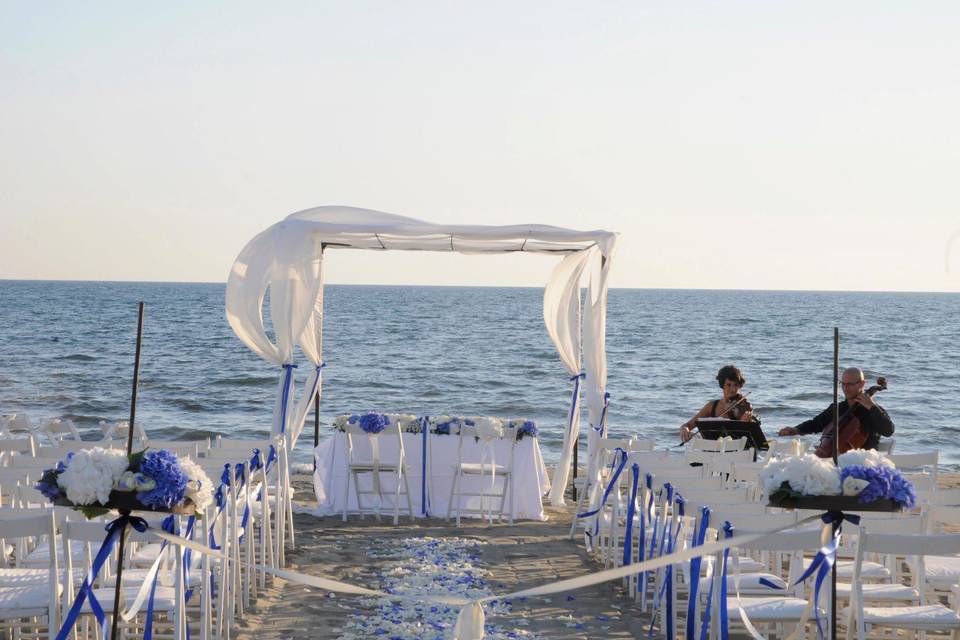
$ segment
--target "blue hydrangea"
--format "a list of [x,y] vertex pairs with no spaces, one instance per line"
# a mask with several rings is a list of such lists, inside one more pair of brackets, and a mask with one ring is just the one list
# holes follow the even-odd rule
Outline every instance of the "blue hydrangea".
[[534,422],[529,420],[525,420],[523,425],[518,428],[516,438],[519,440],[526,436],[535,437],[539,436],[539,431]]
[[63,495],[59,487],[55,484],[49,484],[41,481],[34,487],[39,491],[47,498],[52,501]]
[[176,455],[167,450],[156,450],[145,453],[140,465],[140,473],[156,481],[156,486],[153,490],[138,492],[137,497],[142,504],[156,508],[170,508],[183,502],[185,495],[188,479],[179,464]]
[[868,467],[861,465],[853,465],[841,469],[841,482],[850,477],[864,480],[869,483],[858,496],[860,503],[869,503],[881,499],[891,499],[905,509],[912,509],[916,504],[916,494],[913,485],[897,469],[886,467]]
[[375,413],[367,413],[359,416],[359,424],[361,429],[365,432],[371,434],[376,434],[381,432],[389,425],[389,420],[386,415]]

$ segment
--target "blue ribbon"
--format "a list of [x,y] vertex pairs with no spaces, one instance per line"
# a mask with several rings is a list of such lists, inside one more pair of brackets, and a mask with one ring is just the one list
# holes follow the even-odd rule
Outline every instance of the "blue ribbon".
[[568,433],[572,430],[579,395],[580,381],[586,377],[586,372],[581,372],[569,378],[574,384],[571,399],[571,403],[568,418]]
[[[729,640],[729,615],[727,603],[728,593],[728,565],[730,549],[728,546],[724,551],[722,574],[720,592],[721,601],[720,610],[720,632],[721,640]],[[734,527],[729,521],[725,521],[722,528],[727,539],[732,538],[734,534]]]
[[289,396],[290,385],[293,371],[292,370],[298,366],[295,364],[283,364],[282,366],[285,371],[282,395],[280,421],[280,433],[285,433],[286,419]]
[[[657,549],[657,556],[664,556],[665,545],[669,550],[669,546],[672,542],[672,530],[670,521],[666,518],[666,507],[672,505],[674,491],[671,483],[665,482],[662,489],[666,492],[663,528],[660,534],[660,542]],[[666,576],[668,571],[665,570],[665,579],[661,587],[659,594],[654,593],[653,606],[654,613],[651,622],[649,633],[652,637],[654,622],[661,603],[664,599],[667,586]],[[656,540],[653,540],[651,545],[656,544]],[[650,558],[654,558],[653,553]]]
[[[90,602],[90,608],[101,629],[101,637],[106,637],[106,616],[103,608],[95,597],[92,586],[104,564],[109,558],[116,543],[123,534],[128,524],[141,533],[148,529],[146,521],[139,517],[125,514],[107,524],[106,529],[107,535],[98,552],[81,586],[72,606],[56,636],[56,640],[66,640],[69,636],[78,619],[83,605],[87,598]],[[64,553],[70,553],[68,548]]]
[[[695,638],[695,631],[694,622],[696,609],[698,605],[698,595],[702,557],[698,556],[691,559],[690,568],[691,581],[690,582],[690,590],[686,623],[686,638],[691,639]],[[710,511],[708,507],[702,506],[699,520],[699,524],[697,532],[692,542],[692,546],[701,546],[704,541],[709,522]]]
[[[645,473],[645,484],[647,491],[647,502],[641,513],[639,538],[640,538],[638,562],[645,562],[646,552],[646,527],[647,523],[650,519],[650,512],[653,499],[653,493],[652,486],[653,476],[649,473]],[[638,577],[638,583],[641,591],[642,607],[645,608],[646,588],[646,571],[642,571]]]
[[[615,450],[614,458],[611,464],[611,469],[616,462],[618,455],[620,458],[620,462],[610,479],[601,500],[599,507],[594,510],[576,514],[576,518],[585,518],[593,516],[599,513],[604,507],[612,490],[614,487],[628,460],[628,455],[626,451],[618,447]],[[599,521],[595,522],[593,533],[586,531],[586,535],[591,538],[599,532]]]
[[593,427],[595,431],[602,435],[604,430],[606,416],[611,396],[610,392],[604,392],[604,405],[602,409],[600,417],[598,426]]
[[[153,617],[156,587],[159,577],[160,570],[154,575],[147,605],[146,620],[144,626],[143,640],[152,640]],[[171,515],[163,519],[161,526],[162,530],[171,534],[175,534],[175,516]],[[160,554],[169,544],[167,540],[163,540],[160,549]],[[158,561],[160,556],[158,554]]]
[[[673,565],[669,565],[665,568],[664,579],[659,595],[654,604],[654,611],[647,637],[652,637],[658,613],[659,603],[665,600],[666,604],[666,620],[667,632],[666,637],[673,637],[673,592],[672,588],[673,582]],[[685,500],[677,493],[674,502],[675,508],[678,515],[677,526],[675,530],[671,529],[667,536],[667,554],[672,554],[676,547],[685,514]],[[665,522],[665,531],[670,525]],[[670,483],[665,483],[666,488]],[[672,493],[672,485],[669,492]]]
[[423,416],[418,419],[421,426],[421,455],[422,459],[421,464],[421,514],[425,517],[429,517],[428,506],[427,475],[427,456],[428,444],[429,416]]
[[[632,476],[630,496],[630,500],[627,507],[626,518],[626,531],[624,540],[623,559],[623,565],[628,565],[632,563],[633,547],[632,533],[633,531],[633,521],[636,511],[636,504],[639,480],[639,465],[634,463],[631,468]],[[641,546],[645,543],[641,540]]]
[[271,444],[265,464],[265,471],[268,472],[270,471],[273,465],[278,459],[277,452],[275,446]]
[[825,524],[835,525],[835,530],[829,542],[820,549],[807,569],[796,581],[793,586],[800,584],[816,572],[816,576],[814,588],[814,611],[819,636],[822,640],[824,636],[823,627],[820,620],[819,610],[820,592],[826,578],[836,560],[836,550],[838,545],[842,522],[846,520],[857,526],[860,521],[860,516],[852,514],[845,514],[841,512],[831,511],[820,517]]

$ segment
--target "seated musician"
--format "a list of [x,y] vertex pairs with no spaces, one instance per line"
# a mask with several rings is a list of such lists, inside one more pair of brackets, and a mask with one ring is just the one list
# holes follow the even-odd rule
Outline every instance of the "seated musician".
[[726,365],[719,370],[716,379],[723,392],[723,397],[706,403],[693,418],[682,425],[680,429],[681,441],[686,442],[693,437],[693,430],[698,420],[703,418],[720,417],[748,421],[752,419],[752,407],[749,403],[739,392],[746,382],[745,378],[739,369],[732,365]]
[[[851,367],[843,371],[840,384],[845,398],[839,405],[839,414],[843,415],[852,405],[855,415],[869,435],[861,448],[866,449],[876,449],[881,436],[888,437],[893,435],[895,427],[887,412],[874,401],[871,396],[864,392],[865,379],[861,368]],[[780,436],[802,435],[821,432],[833,423],[834,412],[832,404],[817,416],[794,427],[785,427],[778,432]]]

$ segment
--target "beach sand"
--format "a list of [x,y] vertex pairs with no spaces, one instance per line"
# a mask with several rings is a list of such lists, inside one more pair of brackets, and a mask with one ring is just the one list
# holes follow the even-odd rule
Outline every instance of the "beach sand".
[[[504,593],[596,571],[600,566],[585,552],[582,538],[568,538],[572,506],[564,509],[547,508],[548,522],[523,521],[511,526],[464,519],[461,529],[446,520],[401,518],[400,526],[394,528],[387,517],[380,523],[372,516],[351,516],[346,524],[338,517],[317,518],[307,515],[295,515],[296,549],[287,553],[289,569],[313,575],[321,575],[363,586],[375,585],[378,562],[367,555],[374,541],[400,540],[414,537],[473,538],[487,543],[480,547],[482,567],[491,572],[486,581],[495,593]],[[604,637],[633,638],[645,636],[651,620],[641,612],[617,581],[558,595],[515,602],[509,615],[487,615],[487,622],[502,628],[527,630],[542,638],[572,639]],[[323,590],[276,580],[260,597],[238,626],[236,637],[244,640],[337,638],[350,615],[359,609],[357,597],[338,594],[331,598]],[[312,489],[308,483],[296,482],[297,494],[306,506],[312,504]],[[960,473],[940,474],[942,487],[960,487]],[[522,619],[530,624],[516,625]]]

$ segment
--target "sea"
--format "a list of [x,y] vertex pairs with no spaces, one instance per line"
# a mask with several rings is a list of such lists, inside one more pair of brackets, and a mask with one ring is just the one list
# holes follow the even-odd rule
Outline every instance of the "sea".
[[[653,439],[660,448],[677,446],[679,426],[720,392],[714,375],[725,364],[736,364],[747,377],[746,391],[767,435],[822,412],[832,401],[833,328],[840,328],[840,366],[861,366],[870,380],[884,375],[890,388],[876,396],[896,424],[895,453],[938,450],[945,467],[960,469],[960,294],[616,289],[610,290],[607,325],[609,430],[616,437],[632,435]],[[224,314],[225,284],[26,281],[0,281],[0,414],[26,413],[33,422],[56,417],[73,419],[86,439],[100,438],[99,422],[126,419],[130,412],[138,301],[146,305],[136,417],[153,438],[263,437],[269,434],[279,369],[258,358],[234,336]],[[325,292],[324,368],[320,438],[330,437],[332,419],[339,414],[370,411],[438,415],[481,415],[534,419],[540,431],[540,446],[548,463],[559,459],[572,384],[545,330],[542,317],[542,288],[519,288],[327,285]],[[308,462],[313,440],[313,415],[296,448],[295,459]]]

